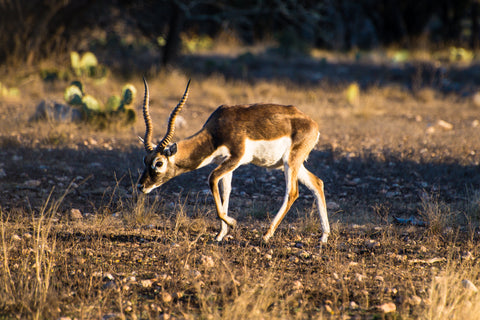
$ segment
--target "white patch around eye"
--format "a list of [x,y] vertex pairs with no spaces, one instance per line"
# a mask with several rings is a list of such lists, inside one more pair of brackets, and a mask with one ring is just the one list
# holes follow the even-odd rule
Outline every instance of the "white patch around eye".
[[[158,173],[163,173],[167,171],[167,161],[169,160],[163,157],[158,157],[154,159],[152,163],[151,168],[157,172]],[[160,164],[161,162],[161,166]]]

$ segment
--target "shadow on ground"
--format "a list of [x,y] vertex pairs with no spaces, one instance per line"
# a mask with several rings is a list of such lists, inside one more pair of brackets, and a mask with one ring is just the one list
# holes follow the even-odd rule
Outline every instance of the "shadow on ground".
[[[23,147],[7,147],[0,152],[5,173],[0,179],[2,187],[0,202],[3,209],[23,208],[39,210],[51,192],[56,196],[62,195],[72,182],[71,190],[63,202],[62,209],[79,208],[84,212],[97,212],[98,207],[115,212],[119,202],[124,202],[136,196],[133,190],[142,167],[143,149],[133,148],[125,151],[88,148],[31,149]],[[467,193],[480,188],[480,168],[452,163],[423,163],[401,160],[392,155],[384,161],[375,160],[374,156],[354,157],[342,157],[329,150],[313,151],[305,166],[325,181],[327,201],[339,205],[329,213],[338,222],[348,222],[352,216],[373,213],[375,207],[388,208],[390,214],[405,216],[417,213],[421,197],[425,192],[437,194],[439,200],[449,204],[464,201]],[[267,208],[278,208],[282,199],[285,185],[282,173],[249,165],[239,168],[234,174],[232,198],[232,213],[238,212],[236,204],[243,207],[257,203],[265,203]],[[173,202],[187,198],[194,199],[203,198],[208,209],[213,211],[213,202],[208,191],[207,178],[212,167],[206,167],[173,179],[152,193],[150,197],[158,196],[162,201]],[[296,204],[297,208],[311,207],[313,199],[307,189],[301,188],[301,196]],[[291,212],[289,217],[296,217]]]

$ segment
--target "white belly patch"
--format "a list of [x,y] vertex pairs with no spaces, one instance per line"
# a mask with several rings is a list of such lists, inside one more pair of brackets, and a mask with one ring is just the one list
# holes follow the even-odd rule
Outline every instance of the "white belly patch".
[[[250,163],[263,167],[270,168],[274,168],[283,167],[283,163],[288,160],[289,152],[291,144],[291,137],[284,137],[273,140],[254,140],[246,139],[244,154],[241,159],[239,165],[242,165]],[[197,169],[213,163],[221,164],[226,158],[230,157],[230,152],[228,148],[224,146],[221,146],[212,154],[201,162]]]
[[287,160],[291,144],[291,137],[283,137],[273,140],[251,140],[247,139],[245,145],[245,152],[243,158],[242,156],[241,164],[251,163],[263,167],[277,167]]

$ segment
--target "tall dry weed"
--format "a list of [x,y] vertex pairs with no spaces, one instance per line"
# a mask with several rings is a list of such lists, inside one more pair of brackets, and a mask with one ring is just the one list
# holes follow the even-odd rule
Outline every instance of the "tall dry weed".
[[421,219],[425,222],[428,227],[428,232],[433,235],[441,235],[446,231],[448,227],[452,227],[455,222],[455,214],[451,208],[444,202],[439,198],[438,194],[432,194],[424,193],[421,199],[421,206],[419,210],[419,214]]
[[463,210],[464,214],[467,224],[468,231],[471,237],[475,236],[475,232],[480,225],[480,190],[467,190],[466,200],[465,201]]
[[26,316],[33,319],[39,319],[45,316],[52,309],[52,305],[57,300],[52,278],[56,264],[56,235],[53,229],[56,214],[65,195],[55,201],[51,200],[52,194],[51,192],[38,214],[32,214],[31,220],[27,222],[29,231],[20,236],[9,231],[9,217],[2,211],[0,215],[0,224],[2,255],[2,265],[0,281],[0,304],[5,306],[9,313]]
[[457,261],[452,257],[445,270],[433,279],[430,288],[430,303],[426,309],[424,319],[433,320],[447,319],[452,320],[471,320],[478,319],[480,312],[480,295],[477,288],[480,271],[480,267],[476,264],[470,261],[462,262]]

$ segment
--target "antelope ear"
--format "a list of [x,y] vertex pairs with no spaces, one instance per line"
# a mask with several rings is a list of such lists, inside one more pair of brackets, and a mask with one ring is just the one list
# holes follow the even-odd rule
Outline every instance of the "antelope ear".
[[163,155],[169,157],[177,153],[177,145],[178,144],[174,143],[172,145],[165,149],[164,148]]

